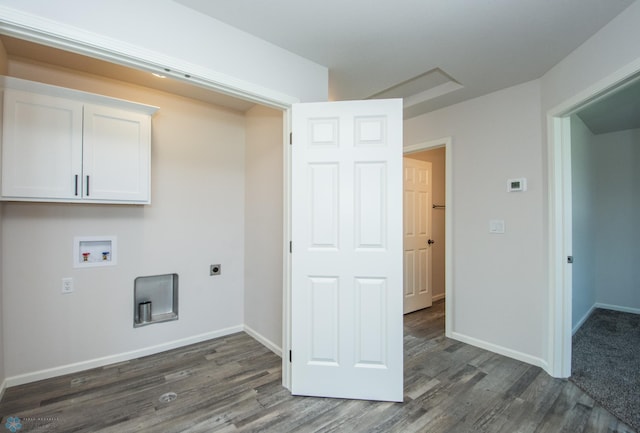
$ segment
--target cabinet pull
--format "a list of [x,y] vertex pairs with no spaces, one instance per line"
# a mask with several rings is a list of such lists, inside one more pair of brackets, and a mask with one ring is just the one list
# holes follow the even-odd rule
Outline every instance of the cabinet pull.
[[75,175],[75,187],[74,185],[75,191],[75,196],[78,196],[78,175]]
[[88,197],[90,195],[89,191],[90,191],[89,187],[90,183],[89,179],[89,175],[87,175],[86,178],[86,196]]

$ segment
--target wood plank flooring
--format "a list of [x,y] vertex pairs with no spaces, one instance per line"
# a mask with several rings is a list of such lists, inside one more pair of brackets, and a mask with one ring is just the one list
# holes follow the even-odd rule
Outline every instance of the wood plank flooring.
[[[538,368],[473,347],[444,337],[444,302],[437,302],[432,308],[405,315],[405,398],[403,403],[394,403],[299,397],[293,397],[281,385],[281,359],[246,334],[241,333],[122,363],[14,387],[7,389],[0,405],[2,427],[12,415],[22,420],[21,432],[224,432],[461,432],[633,432],[569,381],[554,379]],[[162,394],[176,392],[177,398],[170,402],[159,401]]]

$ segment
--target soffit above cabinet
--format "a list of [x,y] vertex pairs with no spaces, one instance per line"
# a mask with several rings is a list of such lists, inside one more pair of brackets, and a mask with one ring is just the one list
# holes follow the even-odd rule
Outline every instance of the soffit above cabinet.
[[10,61],[14,60],[18,61],[35,62],[123,82],[161,91],[210,104],[223,107],[244,113],[255,106],[255,102],[245,100],[208,89],[189,81],[183,81],[169,77],[162,77],[154,76],[148,71],[141,70],[68,51],[5,35],[0,35],[0,45],[4,46]]

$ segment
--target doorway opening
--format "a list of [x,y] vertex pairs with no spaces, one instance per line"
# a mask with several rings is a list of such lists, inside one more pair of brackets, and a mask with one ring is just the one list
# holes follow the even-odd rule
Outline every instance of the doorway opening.
[[[589,183],[595,186],[592,178],[584,179],[588,172],[585,168],[589,161],[604,155],[617,155],[610,149],[596,149],[599,139],[590,139],[584,129],[590,129],[579,116],[598,111],[597,117],[601,119],[615,112],[622,113],[626,104],[621,96],[626,94],[630,102],[634,104],[633,90],[638,84],[640,64],[609,77],[596,89],[589,89],[582,94],[549,112],[548,118],[549,138],[549,209],[550,213],[549,296],[550,327],[549,342],[549,372],[556,377],[570,377],[572,373],[572,335],[599,304],[620,307],[619,302],[599,297],[596,285],[599,278],[595,275],[587,276],[588,263],[599,260],[595,255],[600,247],[593,249],[598,239],[584,237],[584,233],[599,225],[596,214],[585,210],[586,204],[598,200],[596,196],[600,194],[608,200],[624,195],[625,185],[622,180],[616,181],[608,193],[584,186]],[[603,200],[599,200],[600,204],[594,209],[602,209],[609,229],[619,230],[620,225],[613,222],[615,215],[625,214],[618,206],[612,205],[601,208]],[[619,177],[623,168],[615,162],[612,167],[599,167],[595,165],[599,172],[610,170],[610,175],[603,174],[611,181],[611,176]],[[640,125],[632,126],[615,126],[631,136]],[[579,139],[591,142],[589,151],[585,153],[585,147],[576,145]],[[636,146],[627,144],[620,145],[635,153]],[[610,258],[618,257],[620,251],[609,251]],[[626,182],[633,180],[634,176],[626,176]],[[624,116],[620,115],[615,121],[620,122]],[[576,177],[584,180],[573,183]],[[631,237],[627,231],[623,238]],[[624,160],[628,162],[631,157],[627,156]],[[637,113],[628,117],[638,117]],[[572,168],[572,159],[576,166]],[[625,309],[635,307],[627,305]]]
[[435,209],[444,210],[444,205],[435,203],[444,203],[444,148],[440,148],[414,153],[403,157],[403,188],[404,192],[403,209],[403,275],[403,313],[407,314],[419,310],[430,307],[434,301],[444,298],[444,212],[434,212]]
[[637,227],[637,219],[640,207],[636,192],[640,186],[640,179],[637,175],[637,164],[640,159],[640,80],[635,80],[627,86],[609,92],[602,98],[570,116],[572,216],[571,224],[572,236],[572,254],[575,258],[572,268],[572,335],[580,328],[596,308],[640,314],[640,299],[636,294],[636,282],[640,277],[640,272],[635,265],[640,259],[637,243],[640,233]]
[[453,207],[452,192],[452,140],[450,136],[439,139],[403,147],[404,157],[414,159],[432,162],[432,181],[433,185],[432,198],[427,205],[430,206],[431,222],[431,230],[429,239],[435,243],[430,244],[432,257],[431,276],[431,300],[437,302],[441,301],[445,302],[445,335],[449,338],[452,331],[453,315],[453,288],[452,239],[452,211]]
[[640,343],[636,330],[640,319],[640,299],[637,295],[637,283],[640,273],[636,265],[640,257],[637,247],[640,236],[637,223],[640,207],[637,193],[640,183],[637,170],[640,154],[640,80],[635,76],[605,90],[594,99],[577,106],[556,121],[562,130],[556,146],[561,147],[563,208],[562,233],[567,261],[561,290],[564,302],[563,345],[563,375],[629,425],[640,425],[639,401],[635,391],[640,384],[636,374],[638,354],[634,350]]

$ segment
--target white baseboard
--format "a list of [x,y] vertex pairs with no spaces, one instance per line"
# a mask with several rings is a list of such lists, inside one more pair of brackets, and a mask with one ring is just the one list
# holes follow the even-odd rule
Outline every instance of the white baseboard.
[[510,349],[481,340],[461,334],[453,331],[450,338],[499,354],[511,358],[536,366],[540,367],[546,370],[547,362],[540,358]]
[[634,308],[622,306],[619,306],[610,304],[596,303],[595,305],[594,303],[594,308],[598,308],[611,310],[629,313],[636,314],[640,314],[640,308]]
[[277,345],[250,327],[244,324],[244,331],[253,338],[263,345],[269,349],[277,355],[282,358],[282,348]]
[[9,387],[77,372],[93,368],[100,367],[111,364],[130,360],[193,344],[243,331],[244,327],[241,325],[227,328],[161,344],[128,352],[80,362],[10,377],[5,379],[3,386]]
[[5,381],[4,379],[0,385],[0,400],[1,402],[3,397],[7,386],[7,383],[6,378]]
[[432,297],[432,301],[435,302],[445,298],[445,294],[444,293],[440,293],[442,294],[434,295]]

